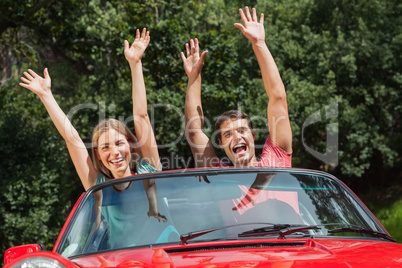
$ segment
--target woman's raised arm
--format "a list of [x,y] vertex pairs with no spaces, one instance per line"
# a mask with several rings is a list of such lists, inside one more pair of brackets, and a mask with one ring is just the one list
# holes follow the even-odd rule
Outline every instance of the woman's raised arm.
[[44,70],[44,78],[37,74],[32,70],[28,68],[28,72],[24,72],[25,77],[21,77],[22,82],[19,85],[32,91],[38,96],[45,107],[53,122],[59,132],[65,141],[76,170],[83,185],[86,190],[95,185],[98,172],[95,168],[92,162],[84,143],[66,115],[60,108],[51,91],[51,79],[47,67]]

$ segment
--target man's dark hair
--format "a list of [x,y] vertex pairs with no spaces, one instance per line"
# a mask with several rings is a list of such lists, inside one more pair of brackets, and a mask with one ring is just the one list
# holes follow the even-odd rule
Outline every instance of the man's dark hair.
[[215,125],[215,129],[216,137],[219,139],[221,139],[221,132],[220,128],[223,122],[224,122],[229,119],[246,119],[248,125],[251,131],[253,128],[252,122],[249,116],[245,112],[238,110],[229,110],[220,115],[216,121]]

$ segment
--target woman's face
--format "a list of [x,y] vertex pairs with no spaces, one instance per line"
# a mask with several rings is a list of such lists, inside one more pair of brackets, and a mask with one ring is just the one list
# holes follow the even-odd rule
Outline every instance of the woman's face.
[[126,137],[119,132],[113,129],[110,129],[105,132],[101,134],[98,140],[97,155],[98,159],[102,162],[105,167],[110,170],[114,177],[115,178],[123,177],[131,175],[130,165],[131,157],[131,152],[130,148],[129,143]]

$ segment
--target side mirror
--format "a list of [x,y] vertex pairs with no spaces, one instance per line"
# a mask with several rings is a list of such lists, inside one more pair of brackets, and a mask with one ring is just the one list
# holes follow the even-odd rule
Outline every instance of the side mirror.
[[4,256],[4,263],[5,265],[22,256],[29,253],[40,252],[38,251],[46,250],[44,246],[40,244],[28,244],[26,245],[16,246],[9,249],[5,251]]

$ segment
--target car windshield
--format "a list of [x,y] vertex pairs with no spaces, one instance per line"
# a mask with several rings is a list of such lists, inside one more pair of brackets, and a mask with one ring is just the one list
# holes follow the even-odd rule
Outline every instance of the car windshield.
[[[382,227],[347,187],[334,178],[325,173],[286,169],[250,169],[224,168],[218,169],[162,172],[109,181],[95,186],[86,193],[68,225],[56,251],[67,258],[105,250],[112,250],[130,247],[146,247],[165,244],[180,244],[180,235],[211,229],[218,229],[195,238],[191,238],[190,242],[238,239],[251,239],[238,234],[253,233],[253,229],[282,225],[299,226],[320,225],[319,229],[312,228],[304,232],[312,237],[350,235],[350,233],[327,232],[335,228],[357,227],[385,233]],[[260,238],[276,238],[277,234],[271,233]],[[120,191],[118,186],[129,184],[127,189]],[[367,236],[367,234],[352,234],[357,235]],[[291,235],[300,235],[297,232]]]

